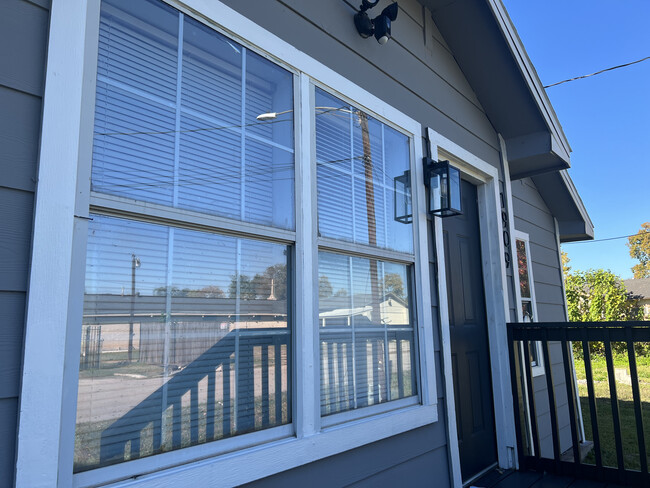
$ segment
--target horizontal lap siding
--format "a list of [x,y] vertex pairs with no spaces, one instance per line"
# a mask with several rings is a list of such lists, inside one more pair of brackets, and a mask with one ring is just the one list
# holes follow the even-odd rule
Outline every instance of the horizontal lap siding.
[[49,0],[22,1],[18,0],[5,0],[0,3],[0,215],[0,327],[0,477],[2,486],[13,486],[17,420],[24,331],[25,307],[29,268],[29,257],[32,235],[33,210],[41,119],[45,58],[49,17]]
[[[431,13],[414,0],[401,1],[397,19],[392,25],[393,39],[382,47],[372,38],[363,40],[354,29],[353,16],[360,2],[340,0],[309,2],[302,0],[283,0],[259,2],[225,1],[229,6],[279,37],[417,121],[425,128],[429,127],[495,167],[500,168],[499,145],[496,133],[431,17]],[[440,354],[436,281],[432,280],[432,308],[439,403],[439,420],[435,425],[415,430],[353,451],[358,454],[346,453],[285,473],[257,482],[254,486],[277,486],[273,482],[286,481],[285,486],[312,484],[321,478],[311,470],[325,469],[329,475],[341,476],[327,486],[339,486],[356,483],[360,486],[390,486],[397,478],[406,486],[418,486],[424,481],[416,476],[429,477],[433,475],[437,486],[447,486],[449,482],[449,467],[446,443],[446,416],[443,408],[445,387]],[[375,17],[390,1],[383,0],[369,13]],[[435,270],[431,248],[432,274]],[[375,456],[386,461],[373,462]],[[405,445],[402,439],[410,439]]]
[[[561,269],[558,253],[554,219],[532,181],[528,178],[512,182],[513,208],[515,216],[515,228],[529,235],[530,249],[538,316],[535,321],[543,322],[566,321]],[[560,447],[563,452],[571,447],[570,423],[561,347],[559,343],[553,342],[548,346],[556,393],[556,402],[558,406],[558,424],[560,431]],[[534,378],[535,397],[538,408],[538,422],[542,455],[552,458],[552,437],[546,383],[546,378],[542,375]]]
[[[351,486],[422,486],[433,485],[442,487],[449,486],[449,477],[446,444],[441,440],[445,437],[443,421],[431,425],[400,434],[396,436],[290,470],[272,476],[243,486],[251,488],[268,488],[282,486],[290,487],[307,486],[311,488],[325,488]],[[444,420],[443,403],[439,407],[439,417]],[[392,484],[395,479],[401,480],[400,484]]]

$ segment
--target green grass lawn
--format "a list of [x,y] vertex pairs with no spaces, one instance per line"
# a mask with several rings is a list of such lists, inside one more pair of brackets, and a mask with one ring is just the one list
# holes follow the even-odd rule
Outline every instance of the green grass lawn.
[[[607,466],[617,467],[617,463],[613,419],[606,361],[604,357],[597,356],[592,358],[592,365],[596,403],[597,417],[603,464]],[[616,381],[616,391],[618,398],[625,469],[640,469],[639,450],[632,387],[624,382]],[[637,366],[642,406],[643,421],[646,439],[650,436],[648,429],[650,425],[650,356],[637,357]],[[578,386],[586,436],[588,440],[593,440],[592,427],[584,362],[582,359],[576,358],[575,362],[578,381]],[[614,359],[614,369],[626,369],[629,374],[629,366],[627,354],[615,354]],[[593,451],[586,457],[585,462],[595,464],[595,456]]]

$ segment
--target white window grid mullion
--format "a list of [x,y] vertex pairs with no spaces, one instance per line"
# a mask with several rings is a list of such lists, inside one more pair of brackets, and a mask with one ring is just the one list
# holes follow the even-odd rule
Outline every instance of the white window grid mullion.
[[[239,398],[238,392],[239,378],[239,367],[240,363],[239,359],[240,341],[240,328],[236,326],[234,330],[235,334],[234,363],[235,369],[234,367],[235,390],[233,411],[234,419],[232,420],[234,425],[234,431],[236,432],[238,428],[238,420]],[[239,323],[241,315],[241,275],[242,255],[241,245],[242,241],[238,237],[236,244],[236,287],[235,310],[235,320]]]
[[294,373],[295,379],[293,392],[296,436],[302,438],[312,436],[320,430],[320,354],[318,330],[318,283],[316,237],[316,198],[317,200],[314,124],[314,88],[308,76],[300,74],[294,77],[294,96],[296,151],[296,235],[295,250],[296,260],[295,307],[296,323],[294,345],[295,368]]
[[351,112],[349,115],[350,141],[350,161],[349,166],[350,170],[351,192],[352,223],[352,235],[351,237],[353,241],[356,241],[356,232],[357,228],[356,223],[356,210],[355,206],[356,202],[356,193],[355,188],[354,167],[355,160],[354,149],[354,116]]
[[[384,366],[386,386],[386,397],[387,401],[391,401],[391,394],[390,381],[392,373],[390,366],[389,357],[390,359],[389,350],[388,331],[387,324],[383,321],[382,326],[384,330]],[[386,281],[385,272],[385,263],[381,262],[381,282],[384,286],[382,295],[385,300],[385,285]]]
[[382,171],[381,178],[383,193],[384,223],[383,221],[384,233],[384,246],[387,247],[388,245],[388,225],[389,219],[387,205],[387,194],[388,196],[387,187],[387,180],[388,176],[386,173],[385,143],[385,125],[381,123],[381,140],[382,162]]
[[240,195],[240,213],[241,220],[245,220],[245,182],[246,176],[245,172],[246,158],[246,130],[245,126],[246,108],[246,61],[247,57],[246,54],[247,50],[244,46],[241,51],[241,61],[242,65],[241,78],[241,115],[240,119],[241,129],[240,135],[241,141]]
[[[349,373],[352,375],[353,383],[353,399],[354,409],[358,409],[357,386],[356,363],[356,334],[355,321],[353,316],[349,316],[348,320],[351,327],[352,361],[352,371]],[[351,310],[354,310],[355,306],[354,301],[354,283],[353,260],[353,256],[348,257],[349,275]]]
[[361,244],[331,238],[321,237],[318,240],[318,246],[320,250],[337,253],[350,254],[360,257],[364,257],[369,259],[382,260],[406,264],[413,264],[415,261],[415,256],[411,254],[398,251]]
[[161,407],[161,445],[165,443],[167,425],[165,421],[165,415],[167,407],[169,371],[170,353],[170,349],[172,329],[172,308],[171,304],[173,281],[173,254],[175,229],[169,226],[168,231],[167,265],[166,278],[165,320],[163,344],[163,377]]
[[90,205],[90,212],[135,220],[160,223],[164,225],[195,229],[211,232],[216,232],[260,240],[281,242],[287,244],[294,243],[296,234],[294,231],[241,221],[206,213],[190,210],[134,200],[129,198],[95,192],[91,192]]

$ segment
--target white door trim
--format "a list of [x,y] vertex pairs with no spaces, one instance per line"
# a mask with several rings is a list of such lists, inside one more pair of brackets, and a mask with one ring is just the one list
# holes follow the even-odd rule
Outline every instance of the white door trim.
[[[503,232],[500,214],[499,180],[498,169],[428,127],[428,137],[433,157],[438,157],[440,152],[453,157],[453,164],[458,167],[465,178],[477,185],[483,277],[484,282],[493,391],[498,463],[501,468],[514,468],[515,425],[510,378],[506,324],[509,312],[506,271],[503,258],[504,254]],[[446,284],[446,268],[441,217],[435,217],[433,222],[438,268],[438,285],[443,375],[447,378],[452,377],[449,317]],[[453,486],[462,487],[462,481],[457,436],[457,427],[453,381],[445,381],[445,388],[448,429],[448,443]]]

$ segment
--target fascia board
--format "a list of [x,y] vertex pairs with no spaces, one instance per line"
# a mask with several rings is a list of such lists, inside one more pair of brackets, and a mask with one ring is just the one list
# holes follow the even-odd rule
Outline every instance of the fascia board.
[[569,162],[568,155],[571,151],[571,148],[557,116],[548,97],[536,71],[526,52],[522,42],[501,0],[488,0],[488,3],[509,47],[527,85],[543,117],[557,142],[563,149],[559,155],[561,156],[567,155],[566,162]]

